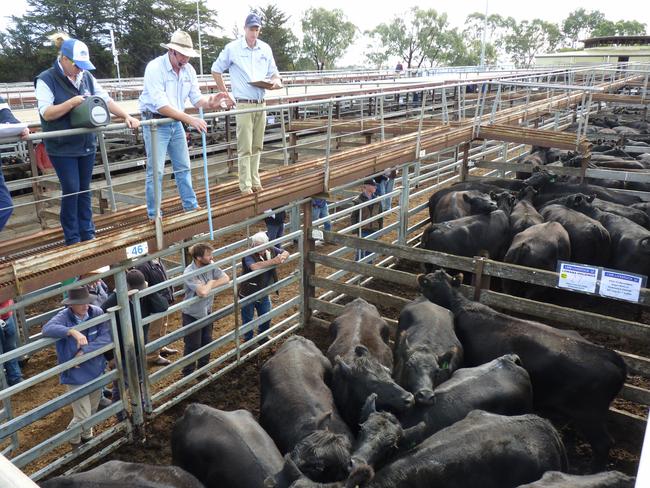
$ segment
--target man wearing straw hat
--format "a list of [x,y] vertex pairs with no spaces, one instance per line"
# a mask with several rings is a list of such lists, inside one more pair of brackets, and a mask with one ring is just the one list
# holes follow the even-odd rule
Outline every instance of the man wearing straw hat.
[[[257,14],[251,13],[246,17],[244,29],[244,38],[235,40],[227,44],[211,67],[212,75],[219,91],[227,91],[222,75],[227,69],[230,74],[231,89],[234,99],[228,100],[231,107],[236,101],[238,109],[263,109],[265,105],[264,99],[265,89],[251,84],[252,82],[269,80],[269,89],[282,89],[282,82],[269,45],[258,39],[261,29],[261,19]],[[242,194],[247,195],[262,189],[259,173],[259,165],[266,123],[266,112],[261,110],[236,116],[236,128],[238,159],[239,184]]]
[[[192,185],[189,153],[183,125],[187,124],[200,132],[207,132],[207,125],[204,120],[185,113],[185,103],[188,98],[195,108],[219,109],[222,101],[228,98],[227,93],[219,93],[209,96],[202,96],[194,67],[189,62],[189,58],[200,56],[193,48],[192,40],[189,34],[180,30],[173,33],[169,44],[161,44],[168,52],[149,62],[145,70],[143,91],[139,99],[139,106],[143,120],[170,118],[176,121],[157,125],[157,139],[153,141],[151,129],[148,125],[143,127],[143,133],[147,158],[145,189],[148,217],[153,220],[156,216],[155,199],[153,181],[155,164],[160,184],[158,189],[162,193],[162,178],[166,155],[169,154],[183,208],[188,212],[199,207]],[[153,161],[152,147],[155,142],[157,149],[157,160]]]
[[[43,326],[42,336],[59,339],[56,343],[56,351],[59,365],[77,357],[89,354],[111,343],[112,340],[108,321],[88,328],[80,332],[72,328],[80,324],[103,314],[102,309],[91,304],[92,300],[87,288],[83,286],[69,290],[68,297],[61,303],[67,307],[60,311]],[[69,392],[80,388],[103,374],[106,368],[106,361],[103,355],[98,355],[62,372],[60,376],[60,382],[66,386]],[[72,402],[73,417],[67,428],[83,422],[97,411],[102,391],[98,388]],[[81,432],[70,440],[71,445],[75,447],[92,438],[93,434],[92,428],[83,427]]]

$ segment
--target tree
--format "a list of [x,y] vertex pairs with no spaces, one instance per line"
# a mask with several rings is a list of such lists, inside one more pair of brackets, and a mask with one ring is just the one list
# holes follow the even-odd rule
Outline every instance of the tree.
[[576,47],[578,41],[587,37],[591,36],[591,32],[601,23],[606,20],[603,13],[597,10],[587,12],[583,7],[571,12],[561,25],[561,29],[567,43],[572,47]]
[[294,62],[298,56],[299,46],[298,39],[289,28],[284,26],[291,18],[274,5],[270,4],[265,7],[259,7],[253,10],[260,16],[262,23],[260,38],[266,42],[271,46],[276,64],[279,71],[288,71],[294,69]]
[[383,23],[366,33],[372,38],[374,49],[367,53],[368,59],[374,63],[382,62],[388,59],[388,56],[394,56],[404,60],[409,68],[422,66],[426,62],[432,65],[445,60],[448,24],[446,14],[438,14],[436,10],[432,9],[423,10],[418,7],[414,7],[409,12],[399,16],[395,16],[389,24]]
[[504,45],[512,60],[518,68],[527,68],[531,66],[536,54],[543,52],[549,52],[555,50],[561,41],[562,35],[557,25],[538,19],[534,19],[530,21],[525,20],[519,23],[512,24],[507,35],[503,39]]
[[616,22],[606,20],[602,20],[594,29],[591,33],[591,37],[618,36],[645,35],[645,29],[646,25],[637,21],[628,21],[620,20]]
[[339,9],[329,10],[322,8],[309,8],[302,18],[303,39],[302,52],[312,60],[317,70],[333,68],[336,60],[343,55],[354,39],[357,29],[355,25],[347,20],[343,12]]
[[[481,40],[467,38],[464,32],[461,32],[457,29],[453,29],[447,32],[446,37],[447,52],[445,54],[445,64],[452,66],[476,66],[480,64],[482,44]],[[485,57],[485,64],[492,64],[496,63],[497,57],[496,47],[492,43],[486,42]]]
[[[485,38],[486,46],[486,63],[495,62],[498,58],[507,56],[503,39],[507,34],[509,30],[516,22],[514,18],[510,17],[503,17],[498,14],[490,14],[487,20],[487,29]],[[467,16],[463,33],[466,46],[469,51],[476,50],[476,45],[482,43],[483,39],[483,31],[485,27],[485,15],[479,12],[475,12]]]

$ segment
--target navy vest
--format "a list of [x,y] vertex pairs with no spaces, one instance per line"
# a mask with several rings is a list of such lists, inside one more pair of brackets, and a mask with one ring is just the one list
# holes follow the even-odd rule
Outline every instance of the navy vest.
[[[46,83],[54,95],[54,104],[58,105],[78,95],[94,95],[94,82],[90,73],[84,72],[79,90],[70,82],[61,70],[56,60],[53,67],[40,73],[33,83],[40,79]],[[77,157],[94,154],[96,150],[96,137],[93,133],[44,139],[46,150],[49,156]],[[55,120],[45,121],[39,113],[43,132],[71,129],[70,112]]]

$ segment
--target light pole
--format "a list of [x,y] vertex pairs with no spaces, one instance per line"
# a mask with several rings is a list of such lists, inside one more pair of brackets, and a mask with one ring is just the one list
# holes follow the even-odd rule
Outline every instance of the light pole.
[[486,5],[484,23],[483,31],[482,36],[481,50],[480,63],[480,67],[483,68],[485,67],[485,60],[486,40],[486,36],[488,20],[488,0],[486,0]]
[[199,10],[199,4],[200,0],[197,0],[196,5],[197,20],[198,30],[198,41],[199,47],[200,74],[203,75],[203,66],[202,53],[201,32],[201,28]]

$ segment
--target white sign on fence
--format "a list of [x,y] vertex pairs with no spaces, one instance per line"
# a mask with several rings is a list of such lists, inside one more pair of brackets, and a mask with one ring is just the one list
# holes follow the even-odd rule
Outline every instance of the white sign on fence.
[[126,248],[126,255],[128,259],[132,259],[148,254],[148,245],[146,241],[141,243],[130,246]]
[[558,287],[588,293],[595,293],[596,289],[599,269],[598,267],[574,264],[575,263],[560,262]]
[[599,295],[634,302],[638,302],[643,280],[643,276],[615,271],[609,270],[603,270],[602,276],[600,282]]

